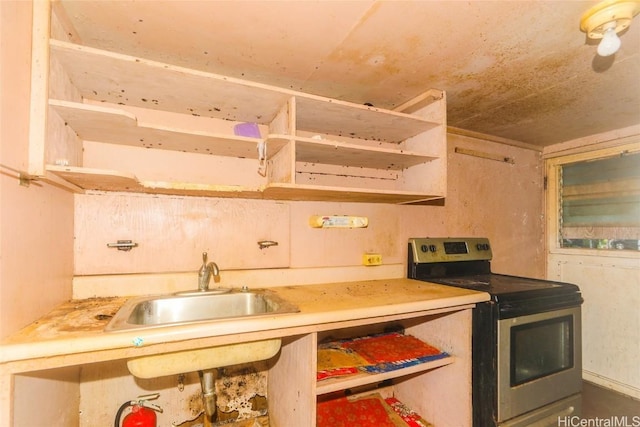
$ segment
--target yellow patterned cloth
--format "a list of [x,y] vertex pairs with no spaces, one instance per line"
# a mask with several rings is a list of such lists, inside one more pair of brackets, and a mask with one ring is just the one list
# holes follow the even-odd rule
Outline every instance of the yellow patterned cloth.
[[330,347],[320,347],[317,353],[317,381],[329,378],[355,374],[359,372],[359,368],[369,364],[359,355],[347,349]]
[[349,350],[332,348],[320,348],[317,353],[318,363],[318,370],[326,370],[349,367],[357,367],[364,366],[369,364],[366,360],[357,354]]

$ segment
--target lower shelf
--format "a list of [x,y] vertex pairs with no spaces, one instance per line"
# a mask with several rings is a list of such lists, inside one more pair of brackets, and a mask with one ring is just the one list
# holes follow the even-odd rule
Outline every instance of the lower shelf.
[[252,188],[235,185],[227,185],[181,182],[143,181],[138,180],[135,175],[125,172],[112,170],[67,166],[48,165],[46,169],[48,173],[62,179],[73,191],[111,191],[207,197],[238,198],[278,200],[313,201],[356,202],[406,204],[416,204],[433,203],[434,200],[443,199],[442,195],[423,194],[415,192],[321,186],[275,183],[269,184],[263,187]]
[[433,346],[414,336],[405,334],[403,330],[378,333],[352,338],[332,340],[319,344],[317,356],[318,369],[316,387],[316,395],[320,395],[367,385],[374,385],[392,379],[420,373],[453,363],[454,359],[451,355]]
[[208,197],[239,198],[259,199],[263,198],[262,191],[258,188],[249,188],[241,186],[204,184],[181,182],[141,181],[137,179],[135,175],[119,171],[67,166],[51,166],[47,166],[47,171],[70,184],[69,187],[78,191],[88,190],[99,191],[110,191],[191,196]]
[[421,415],[411,409],[393,396],[393,392],[386,389],[381,389],[375,392],[367,392],[346,397],[338,396],[318,402],[316,427],[345,427],[354,425],[374,427],[433,427]]

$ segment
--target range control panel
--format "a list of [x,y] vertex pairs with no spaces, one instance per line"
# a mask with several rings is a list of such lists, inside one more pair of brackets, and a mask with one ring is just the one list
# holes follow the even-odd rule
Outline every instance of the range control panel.
[[420,263],[453,262],[462,261],[492,260],[492,250],[488,238],[411,238],[409,241],[409,248],[413,253],[413,262]]

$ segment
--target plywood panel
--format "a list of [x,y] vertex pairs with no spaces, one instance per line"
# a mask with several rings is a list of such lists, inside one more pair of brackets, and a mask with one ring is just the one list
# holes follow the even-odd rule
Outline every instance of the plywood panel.
[[0,79],[0,112],[2,116],[0,120],[0,136],[2,140],[2,156],[1,163],[5,166],[10,166],[18,170],[26,171],[29,165],[29,151],[27,145],[16,143],[20,141],[26,141],[29,137],[29,104],[31,48],[31,30],[32,6],[30,2],[4,2],[0,2],[0,38],[2,45],[0,56],[2,79]]
[[[545,273],[544,235],[543,172],[540,152],[458,135],[448,134],[447,186],[447,196],[443,207],[410,208],[403,216],[402,223],[407,235],[418,236],[485,236],[490,239],[493,249],[492,271],[501,273],[543,278]],[[455,153],[456,147],[496,154],[514,159],[512,164]],[[421,179],[432,179],[427,175]],[[411,179],[419,179],[416,175]]]
[[70,298],[73,269],[73,195],[46,184],[33,183],[28,187],[20,186],[17,177],[0,174],[2,190],[0,194],[0,204],[2,211],[0,219],[1,282],[0,291],[0,336],[6,336],[33,321],[60,303]]
[[575,254],[550,254],[549,271],[550,279],[574,283],[580,287],[584,300],[582,308],[583,341],[583,368],[588,379],[604,386],[640,399],[640,370],[637,363],[637,351],[640,340],[640,312],[637,308],[640,304],[640,293],[638,289],[640,282],[640,260],[636,258],[617,258],[609,254],[605,256],[581,255]]
[[397,385],[397,398],[418,412],[436,426],[471,426],[472,403],[471,398],[471,310],[465,310],[454,313],[433,316],[428,322],[417,323],[406,328],[406,333],[413,335],[442,350],[447,352],[455,358],[455,362],[449,365],[441,367],[420,376],[409,379]]
[[[32,398],[16,399],[14,409],[15,413],[13,426],[40,426],[45,425],[53,427],[70,427],[79,425],[79,414],[78,409],[80,398],[80,367],[70,367],[61,369],[43,371],[35,373],[15,376],[15,394],[21,396],[28,396]],[[37,411],[33,406],[37,400]]]
[[[406,244],[402,239],[400,232],[400,223],[403,210],[401,206],[381,204],[346,203],[298,203],[292,205],[291,216],[296,231],[292,236],[292,246],[297,249],[292,252],[292,265],[301,268],[307,268],[313,266],[362,265],[362,255],[367,252],[381,253],[384,264],[401,263],[406,262],[404,252]],[[370,220],[367,228],[349,229],[311,228],[308,224],[310,215],[330,215],[328,214],[364,216]],[[379,267],[373,266],[369,270],[375,270]]]
[[273,425],[278,427],[293,426],[312,426],[315,420],[315,390],[317,358],[317,337],[315,333],[301,336],[289,337],[283,343],[280,355],[270,361],[273,365],[269,372],[269,381],[270,409]]
[[[194,288],[197,284],[197,271],[201,264],[201,252],[208,252],[209,260],[217,263],[223,274],[226,269],[239,269],[287,267],[289,263],[289,207],[285,204],[257,201],[175,197],[157,197],[117,194],[77,195],[76,208],[76,237],[75,256],[76,274],[103,274],[194,271]],[[106,244],[125,239],[136,241],[139,246],[128,252],[107,248]],[[277,246],[260,250],[257,242],[261,240],[272,240],[278,242]]]
[[[109,169],[135,175],[144,185],[151,186],[153,182],[165,182],[167,186],[174,185],[178,186],[182,183],[189,183],[202,186],[238,186],[256,189],[262,185],[266,184],[266,180],[258,172],[258,160],[197,154],[193,153],[151,149],[113,144],[106,144],[94,142],[84,142],[84,168]],[[125,186],[119,191],[127,191]]]

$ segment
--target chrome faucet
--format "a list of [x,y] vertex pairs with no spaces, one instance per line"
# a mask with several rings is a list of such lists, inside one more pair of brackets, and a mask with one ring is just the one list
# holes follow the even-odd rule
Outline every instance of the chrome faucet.
[[214,278],[219,276],[219,269],[216,263],[212,262],[207,263],[207,252],[202,252],[203,263],[198,272],[198,290],[203,292],[209,290],[209,283],[213,273]]

